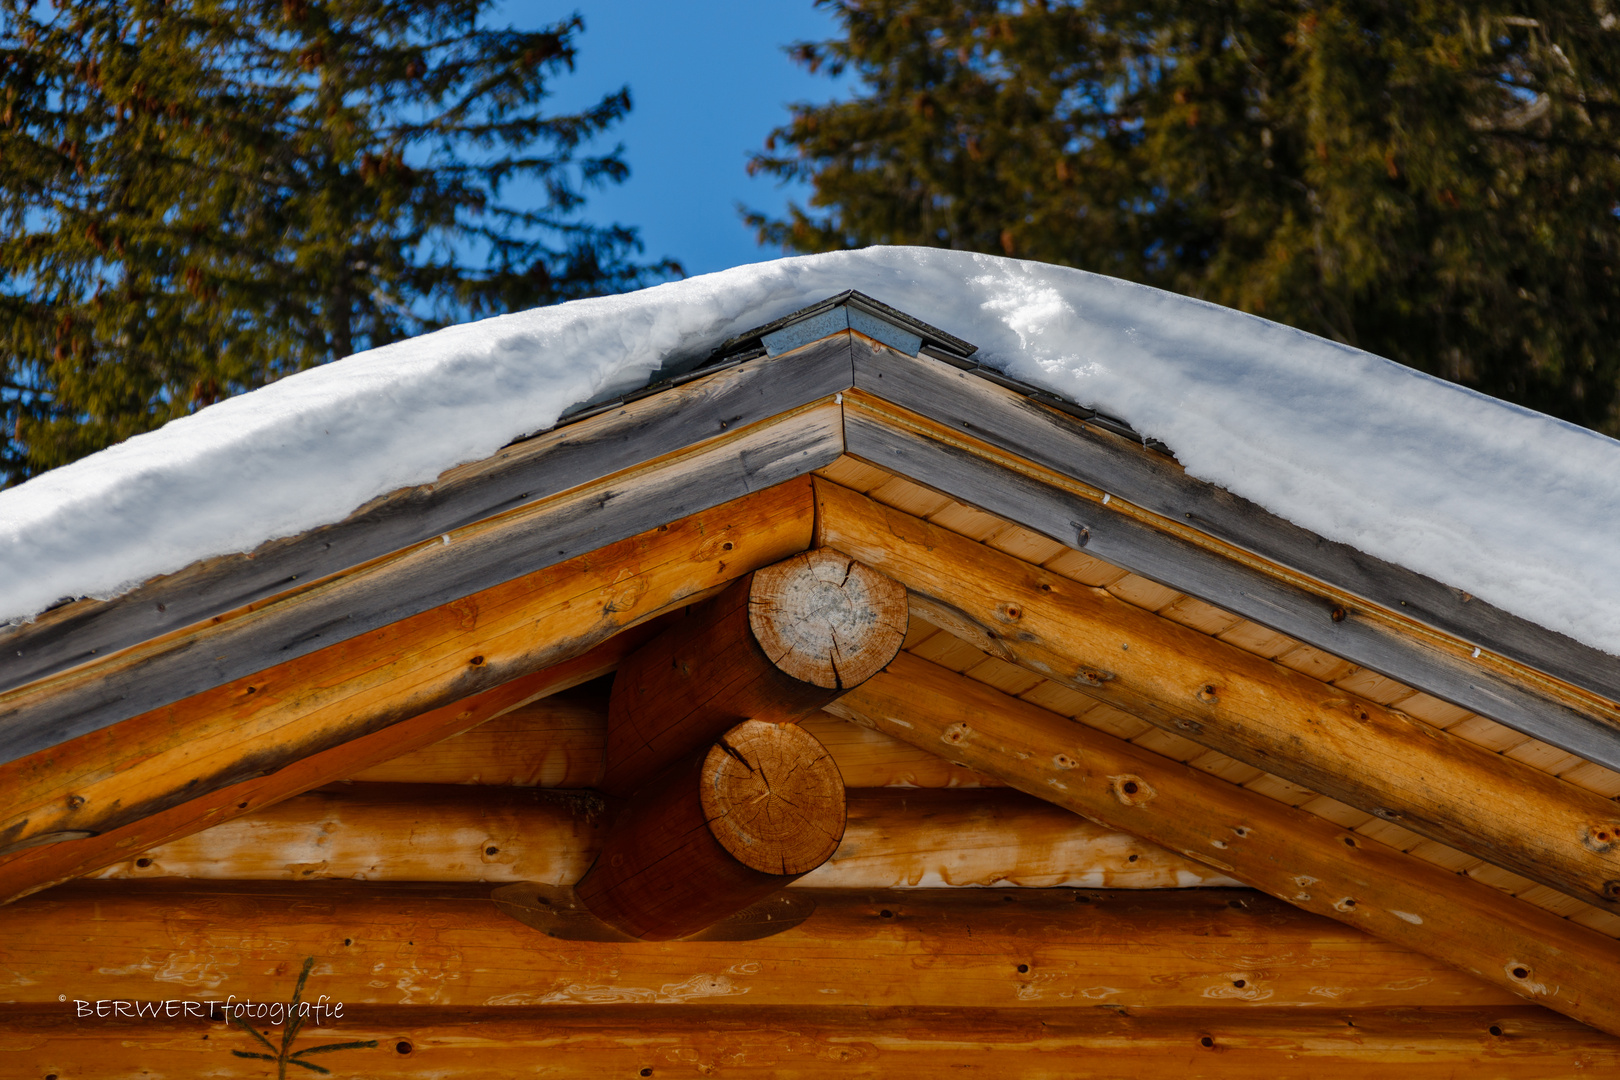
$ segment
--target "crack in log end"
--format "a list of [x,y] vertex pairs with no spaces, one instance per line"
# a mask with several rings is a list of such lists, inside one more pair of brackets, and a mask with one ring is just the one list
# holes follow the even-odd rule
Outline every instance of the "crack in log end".
[[904,588],[841,552],[818,548],[756,572],[750,590],[748,612],[750,630],[767,657],[785,674],[809,684],[840,692],[860,684],[890,661],[904,639],[910,618]]
[[717,746],[751,771],[755,768],[742,753],[737,749],[723,736],[717,742]]

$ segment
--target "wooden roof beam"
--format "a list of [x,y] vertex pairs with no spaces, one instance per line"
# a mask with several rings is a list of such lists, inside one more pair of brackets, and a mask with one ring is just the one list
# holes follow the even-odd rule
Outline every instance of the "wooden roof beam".
[[581,904],[597,918],[632,938],[656,942],[691,936],[774,894],[829,860],[841,841],[845,830],[845,789],[835,764],[816,738],[794,724],[747,720],[720,735],[716,742],[671,765],[634,797],[609,829],[600,854],[574,890]]
[[[223,793],[252,780],[261,805],[334,780],[421,744],[386,734],[403,720],[442,709],[444,722],[428,727],[440,739],[495,714],[461,707],[460,700],[578,656],[623,630],[700,597],[738,577],[807,547],[813,518],[810,483],[801,479],[754,493],[442,605],[43,751],[0,765],[0,844],[14,849],[0,864],[5,896],[16,897],[61,879],[66,865],[85,873],[119,859],[137,842],[143,846],[201,829],[249,809],[242,800],[222,801]],[[328,754],[352,741],[378,736],[365,755]],[[161,814],[163,826],[134,836],[123,831]],[[408,575],[418,569],[407,559],[398,570]],[[314,756],[320,764],[289,768]],[[520,705],[532,693],[503,704]]]
[[835,551],[805,552],[746,576],[692,612],[630,658],[615,677],[609,703],[604,773],[599,789],[616,797],[630,797],[673,761],[706,747],[742,719],[794,722],[816,713],[839,694],[882,668],[897,653],[905,637],[909,615],[905,588]]
[[907,593],[903,587],[846,557],[824,550],[804,553],[746,576],[669,628],[625,662],[614,681],[610,698],[602,791],[631,801],[618,816],[595,863],[576,887],[580,903],[604,922],[635,939],[662,940],[689,936],[765,898],[829,859],[844,833],[844,782],[825,747],[794,724],[883,667],[899,650],[908,629]]
[[86,999],[164,1000],[189,983],[198,997],[286,1001],[303,956],[321,960],[307,990],[353,1006],[427,1003],[446,1009],[635,1003],[825,1006],[828,999],[859,1006],[1066,1008],[1089,1014],[1103,1005],[1119,1008],[1205,1006],[1215,1013],[1261,1005],[1322,1008],[1514,1007],[1520,998],[1432,959],[1244,889],[1194,889],[1106,892],[1060,889],[793,890],[814,900],[815,913],[789,932],[746,942],[610,942],[551,939],[496,910],[489,885],[308,882],[197,883],[75,882],[9,908],[0,949],[0,998],[64,1011],[58,993]]
[[[759,1005],[744,1003],[615,1004],[448,1010],[431,1006],[347,1007],[340,1021],[304,1027],[292,1050],[342,1042],[376,1043],[315,1058],[341,1076],[492,1080],[532,1078],[538,1061],[552,1080],[719,1075],[735,1080],[809,1080],[827,1077],[949,1076],[964,1072],[1023,1077],[1127,1076],[1143,1080],[1241,1080],[1307,1076],[1315,1080],[1449,1080],[1473,1074],[1504,1080],[1535,1080],[1620,1073],[1620,1041],[1537,1007],[1407,1009],[1247,1007],[1242,1009],[984,1008],[934,1009]],[[263,1080],[265,1063],[232,1057],[231,1049],[260,1050],[243,1031],[192,1019],[82,1019],[53,1002],[51,1008],[0,1008],[0,1045],[34,1065],[31,1075],[90,1076],[119,1073]]]
[[[454,785],[345,783],[320,789],[163,845],[130,851],[123,860],[95,876],[133,881],[165,879],[299,881],[334,880],[575,884],[596,859],[611,818],[596,792]],[[1238,882],[1216,870],[1010,789],[924,790],[858,788],[847,791],[845,839],[829,861],[796,882],[798,888],[984,887],[1001,886],[1139,889],[1233,886]],[[837,718],[825,715],[823,726],[882,737]]]
[[968,371],[924,357],[915,358],[858,335],[853,341],[856,393],[844,395],[847,452],[1068,544],[1085,530],[1091,554],[1241,615],[1587,758],[1620,768],[1620,662],[1597,649],[1498,609],[1462,591],[1303,529],[1213,484],[1190,477],[1174,460],[1071,414],[1081,411],[994,372]]
[[817,478],[818,542],[879,567],[931,602],[944,604],[977,629],[998,655],[1192,740],[1573,896],[1613,910],[1620,909],[1620,814],[1612,801],[1413,719],[1129,604],[1107,592],[1042,569]]
[[[347,777],[359,782],[572,788],[597,788],[601,781],[606,727],[607,695],[592,688],[551,697],[519,708],[430,747],[400,756]],[[1001,787],[1000,781],[951,764],[917,748],[819,713],[800,722],[832,752],[848,787],[953,788]]]
[[1444,870],[1319,818],[1010,696],[910,654],[902,654],[881,674],[828,707],[842,716],[1004,779],[1009,785],[1199,861],[1310,912],[1319,913],[1467,971],[1493,984],[1612,1033],[1620,1033],[1620,1002],[1613,993],[1615,971],[1620,971],[1620,944],[1467,877]]

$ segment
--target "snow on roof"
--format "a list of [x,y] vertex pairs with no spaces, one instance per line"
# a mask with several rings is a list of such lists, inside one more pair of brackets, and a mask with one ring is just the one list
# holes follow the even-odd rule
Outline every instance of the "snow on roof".
[[1072,269],[949,250],[893,247],[769,261],[617,296],[579,301],[458,326],[294,375],[0,492],[0,621],[31,617],[64,596],[109,597],[202,558],[236,552],[339,520],[372,498],[491,454],[516,437],[548,428],[573,404],[640,387],[658,371],[697,359],[740,331],[852,288],[977,344],[981,363],[1124,420],[1169,447],[1191,475],[1221,486],[1309,530],[1423,574],[1615,655],[1620,647],[1620,443],[1321,338],[1210,304]]

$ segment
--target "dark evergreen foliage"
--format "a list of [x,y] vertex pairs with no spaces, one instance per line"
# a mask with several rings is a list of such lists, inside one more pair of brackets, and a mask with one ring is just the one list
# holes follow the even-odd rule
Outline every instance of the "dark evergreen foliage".
[[806,252],[881,243],[922,244],[1015,255],[1134,279],[1292,324],[1584,425],[1620,434],[1620,101],[1620,17],[1610,0],[1463,3],[1446,0],[820,0],[843,22],[845,38],[794,47],[811,70],[848,71],[860,81],[854,99],[825,106],[798,105],[752,168],[814,184],[809,208],[792,207],[785,221],[750,215],[763,240]]
[[534,32],[484,26],[489,0],[0,0],[0,407],[5,411],[0,480],[14,482],[293,371],[470,317],[639,286],[680,271],[675,263],[640,264],[634,230],[588,226],[577,215],[586,188],[626,176],[619,152],[588,156],[583,146],[630,110],[626,89],[575,115],[545,115],[548,81],[573,66],[578,16]]

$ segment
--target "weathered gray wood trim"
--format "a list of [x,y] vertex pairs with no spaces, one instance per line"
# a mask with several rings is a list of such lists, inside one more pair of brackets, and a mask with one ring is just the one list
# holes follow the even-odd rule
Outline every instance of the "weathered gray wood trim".
[[1084,529],[1086,553],[1215,605],[1603,765],[1620,770],[1620,728],[1544,697],[1452,654],[1352,613],[1335,622],[1331,601],[1099,505],[983,459],[966,450],[895,427],[855,411],[845,411],[845,436],[848,453],[1075,548]]
[[207,560],[106,602],[75,607],[0,632],[0,693],[120,650],[292,590],[493,515],[521,507],[848,389],[851,379],[850,336],[847,332],[781,357],[752,360],[509,447],[486,462],[450,471],[436,483],[401,490],[373,503],[342,522],[262,546],[253,553]]
[[1306,575],[1375,605],[1602,696],[1620,702],[1620,659],[1506,612],[1434,580],[1318,536],[1216,486],[1190,477],[1162,455],[1125,445],[1119,438],[1089,430],[1085,423],[946,363],[903,355],[858,337],[855,350],[856,387],[956,430]]
[[51,695],[20,694],[10,707],[0,707],[0,761],[9,761],[185,698],[742,496],[805,475],[836,460],[843,451],[841,411],[828,407],[758,426],[733,438],[575,495],[441,544],[432,542],[332,584],[199,634],[187,635],[137,663],[116,667],[105,676],[80,680]]

